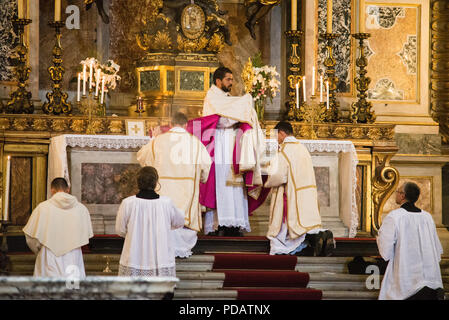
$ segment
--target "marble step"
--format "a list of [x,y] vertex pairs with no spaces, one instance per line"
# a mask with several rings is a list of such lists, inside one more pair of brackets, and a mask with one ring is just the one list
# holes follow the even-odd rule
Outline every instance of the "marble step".
[[197,290],[183,289],[175,288],[174,295],[174,300],[235,300],[237,297],[237,291],[233,290]]
[[323,290],[323,295],[322,299],[325,300],[377,300],[378,298],[378,291],[347,291],[349,290],[339,291],[325,290],[324,292]]
[[[309,273],[310,279],[308,286],[309,287],[325,291],[373,291],[367,288],[366,281],[368,276],[363,275],[343,274],[339,274],[329,273],[323,272],[325,273]],[[379,285],[384,277],[380,276]]]
[[[211,272],[200,272],[182,271],[176,273],[176,277],[181,281],[176,284],[176,288],[182,290],[197,290],[201,289],[206,290],[218,290],[223,288],[223,284],[225,277],[225,273]],[[106,276],[111,275],[110,273],[96,272],[86,272],[87,276]],[[113,276],[117,273],[112,273]]]

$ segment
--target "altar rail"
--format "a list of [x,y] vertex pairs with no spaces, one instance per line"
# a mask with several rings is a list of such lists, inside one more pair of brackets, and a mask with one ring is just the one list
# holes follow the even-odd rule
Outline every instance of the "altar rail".
[[4,276],[0,278],[0,300],[14,300],[18,299],[37,300],[147,300],[159,300],[169,298],[174,292],[175,285],[180,279],[173,277],[141,277],[137,278],[129,277],[103,276],[88,276],[78,282],[73,278],[42,278],[10,276]]

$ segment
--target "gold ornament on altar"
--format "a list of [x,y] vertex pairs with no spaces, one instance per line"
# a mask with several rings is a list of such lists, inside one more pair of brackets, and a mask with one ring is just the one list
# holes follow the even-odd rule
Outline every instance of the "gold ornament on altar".
[[196,4],[193,3],[186,6],[183,10],[181,16],[181,25],[183,33],[188,39],[196,39],[200,37],[203,33],[205,28],[205,15],[203,10]]
[[136,41],[139,47],[149,53],[169,53],[219,53],[223,48],[225,43],[231,46],[230,35],[226,21],[221,17],[228,12],[220,10],[216,0],[198,1],[196,4],[194,0],[189,4],[174,0],[150,2],[151,10],[147,10],[152,13],[143,19],[141,29],[136,36]]

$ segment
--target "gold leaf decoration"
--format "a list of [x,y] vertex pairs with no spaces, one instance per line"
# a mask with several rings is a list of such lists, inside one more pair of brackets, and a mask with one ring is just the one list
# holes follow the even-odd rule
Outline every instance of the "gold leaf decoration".
[[169,31],[164,30],[163,32],[159,31],[157,32],[155,37],[154,38],[154,48],[160,50],[170,50],[172,47],[172,45],[169,33],[167,32]]
[[34,130],[39,131],[43,131],[48,129],[48,127],[46,119],[35,119],[33,122],[32,127]]
[[51,123],[51,127],[54,131],[61,132],[66,130],[66,121],[63,119],[53,119]]
[[13,126],[16,130],[21,131],[25,130],[28,126],[28,122],[27,119],[20,118],[16,118],[15,120],[14,118]]
[[354,128],[352,128],[351,133],[351,137],[356,139],[360,139],[361,138],[364,136],[364,130],[362,128],[356,127]]
[[75,132],[79,133],[84,131],[84,120],[80,119],[75,119],[72,121],[71,128],[74,132]]
[[123,125],[121,120],[111,120],[109,124],[109,131],[112,133],[122,133],[123,129]]
[[0,130],[5,130],[9,128],[10,126],[10,124],[9,119],[5,118],[0,118]]
[[209,41],[209,43],[207,47],[207,51],[216,53],[221,52],[224,47],[224,40],[222,35],[216,33],[215,32]]
[[367,135],[368,135],[369,138],[373,140],[379,140],[381,138],[382,134],[379,128],[370,128]]
[[345,127],[338,127],[334,129],[333,135],[336,137],[342,139],[346,137],[347,132]]

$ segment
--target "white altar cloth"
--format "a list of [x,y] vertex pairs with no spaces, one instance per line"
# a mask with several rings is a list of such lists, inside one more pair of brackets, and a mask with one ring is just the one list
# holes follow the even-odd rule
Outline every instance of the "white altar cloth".
[[[343,223],[349,230],[349,237],[355,237],[358,225],[358,213],[356,199],[357,178],[356,173],[356,169],[358,162],[357,154],[354,145],[351,141],[329,140],[300,140],[307,148],[310,153],[317,152],[324,152],[341,154],[340,163],[340,217]],[[53,179],[57,177],[65,177],[70,185],[69,171],[67,157],[67,147],[89,147],[103,149],[117,149],[140,148],[149,142],[151,138],[147,136],[143,137],[119,135],[76,135],[69,134],[58,136],[51,138],[48,159],[48,175],[47,196],[50,196],[50,184]],[[269,150],[273,149],[273,140],[267,140]]]

